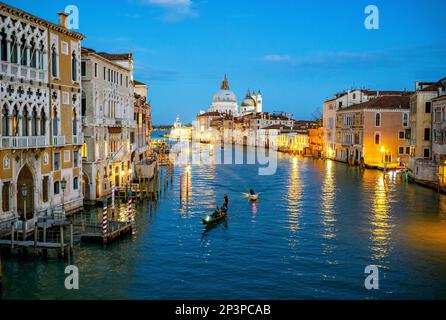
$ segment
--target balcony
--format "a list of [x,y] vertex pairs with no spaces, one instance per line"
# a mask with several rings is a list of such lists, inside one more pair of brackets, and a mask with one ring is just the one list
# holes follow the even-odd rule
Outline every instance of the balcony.
[[7,149],[21,149],[36,148],[40,148],[45,147],[49,145],[48,140],[46,136],[19,136],[21,137],[15,136],[17,137],[1,137],[1,147]]
[[52,143],[53,146],[61,146],[65,145],[65,136],[53,136]]
[[28,80],[47,82],[47,71],[45,70],[33,68],[26,66],[21,65],[3,61],[1,63],[1,74],[12,77],[21,78]]
[[73,145],[83,145],[84,142],[83,135],[74,135],[73,138]]

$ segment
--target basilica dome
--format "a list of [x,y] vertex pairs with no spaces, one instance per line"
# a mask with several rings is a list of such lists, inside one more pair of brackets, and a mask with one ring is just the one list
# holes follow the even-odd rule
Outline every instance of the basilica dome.
[[241,105],[243,107],[255,107],[256,105],[256,103],[252,97],[247,96],[242,102]]
[[215,102],[237,102],[237,99],[235,95],[232,91],[228,90],[221,89],[214,94],[212,101]]

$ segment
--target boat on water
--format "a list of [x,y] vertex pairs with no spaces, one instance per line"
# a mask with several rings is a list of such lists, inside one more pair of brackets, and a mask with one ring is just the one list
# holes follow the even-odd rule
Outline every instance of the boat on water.
[[218,211],[214,211],[214,213],[208,215],[202,219],[203,224],[207,225],[207,226],[215,224],[220,222],[224,220],[227,216],[227,209],[221,209]]
[[259,196],[258,192],[257,194],[250,194],[248,195],[248,199],[251,201],[257,201]]

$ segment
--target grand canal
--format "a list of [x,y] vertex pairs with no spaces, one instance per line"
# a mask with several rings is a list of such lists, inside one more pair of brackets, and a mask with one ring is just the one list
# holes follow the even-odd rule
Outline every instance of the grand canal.
[[[5,279],[3,297],[7,299],[271,299],[393,299],[405,298],[426,299],[446,298],[446,198],[429,189],[406,183],[399,175],[370,170],[364,171],[335,162],[292,157],[279,153],[277,174],[270,176],[258,176],[257,165],[191,165],[189,177],[190,191],[180,202],[179,176],[186,176],[184,167],[176,167],[172,187],[162,195],[157,205],[151,208],[147,205],[138,207],[134,235],[105,248],[95,245],[76,245],[74,256],[69,261],[34,259],[8,258],[4,260]],[[202,216],[221,204],[225,192],[230,198],[228,221],[206,231],[200,221]],[[64,268],[70,264],[78,266],[80,273],[80,290],[70,291],[64,289]],[[377,265],[380,269],[380,289],[369,291],[364,288],[364,268],[368,265]],[[242,196],[251,186],[261,193],[259,203],[251,204]]]

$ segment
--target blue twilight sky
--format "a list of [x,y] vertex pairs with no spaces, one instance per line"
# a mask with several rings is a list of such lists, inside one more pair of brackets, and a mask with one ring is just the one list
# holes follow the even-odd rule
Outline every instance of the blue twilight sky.
[[[70,4],[78,5],[80,13],[80,32],[88,37],[83,44],[96,50],[116,53],[132,51],[135,57],[135,78],[150,85],[149,98],[152,102],[154,124],[171,124],[178,113],[184,122],[190,122],[199,110],[207,109],[214,93],[219,87],[224,74],[228,75],[231,89],[235,92],[240,103],[248,89],[260,89],[264,95],[264,111],[289,111],[297,118],[311,118],[312,112],[321,106],[324,99],[341,90],[357,87],[384,90],[413,89],[415,80],[435,81],[446,76],[446,1],[442,0],[336,0],[137,0],[26,0],[2,0],[7,3],[46,19],[57,22],[57,13]],[[380,30],[368,30],[364,27],[365,7],[371,4],[378,5],[380,17]]]

